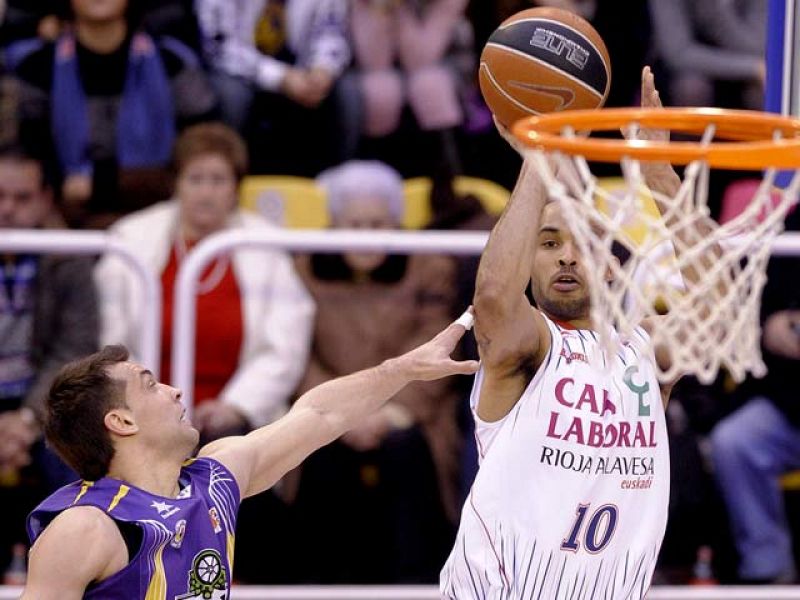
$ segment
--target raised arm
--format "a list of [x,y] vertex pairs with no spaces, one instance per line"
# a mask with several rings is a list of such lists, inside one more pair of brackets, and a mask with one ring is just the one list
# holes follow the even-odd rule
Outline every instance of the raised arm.
[[306,392],[295,404],[288,414],[274,423],[241,437],[225,438],[212,443],[202,449],[200,455],[215,458],[228,467],[234,475],[244,498],[266,490],[314,451],[338,438],[365,417],[379,408],[411,381],[428,381],[451,375],[473,373],[479,368],[475,361],[453,361],[450,356],[466,328],[457,321],[426,343],[403,355],[386,361],[376,367],[326,382]]
[[127,548],[117,527],[109,517],[94,507],[80,506],[69,509],[58,515],[37,540],[30,553],[27,583],[20,600],[80,600],[91,583],[101,581],[113,575],[127,565],[129,560]]
[[[710,245],[702,255],[697,256],[696,264],[680,263],[680,256],[684,249],[699,244],[711,234],[716,226],[710,217],[698,214],[693,220],[678,225],[679,219],[685,215],[673,210],[666,223],[674,233],[677,244],[673,244],[673,249],[680,265],[680,275],[683,281],[693,285],[698,284],[708,271],[722,255],[722,249],[718,244]],[[641,162],[642,173],[647,186],[656,193],[652,195],[661,214],[667,214],[670,208],[660,197],[665,196],[674,199],[681,186],[681,179],[668,161]],[[653,75],[649,66],[645,66],[642,72],[641,99],[642,108],[662,108],[660,97],[655,85]],[[661,370],[669,370],[671,362],[671,352],[669,347],[663,344],[657,344],[655,348],[656,359]],[[639,131],[636,137],[640,139],[664,141],[669,140],[669,131],[650,129]],[[662,317],[652,317],[643,321],[642,326],[652,335]],[[670,389],[678,379],[662,387],[662,396],[666,405]],[[721,278],[716,285],[723,292],[727,283]],[[704,308],[709,312],[716,307],[710,304]],[[627,137],[631,137],[631,132],[624,132]]]
[[[493,229],[481,259],[477,275],[474,302],[476,321],[476,335],[484,376],[478,413],[481,418],[488,421],[495,421],[506,415],[518,400],[549,347],[549,336],[543,318],[530,304],[524,293],[530,280],[540,221],[546,198],[544,188],[532,165],[524,161],[516,187],[500,219]],[[504,135],[514,145],[504,130]]]

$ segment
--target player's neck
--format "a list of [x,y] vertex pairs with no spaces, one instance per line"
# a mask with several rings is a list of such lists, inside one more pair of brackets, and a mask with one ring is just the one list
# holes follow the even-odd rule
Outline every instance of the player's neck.
[[545,313],[551,320],[560,326],[565,329],[574,329],[589,330],[593,329],[593,325],[592,321],[589,317],[573,319],[564,319],[556,315]]
[[116,452],[107,475],[153,494],[169,498],[175,498],[179,491],[179,476],[181,467],[184,461],[180,458],[172,459],[167,459],[162,456],[158,457],[150,456],[149,453],[133,452],[125,454]]

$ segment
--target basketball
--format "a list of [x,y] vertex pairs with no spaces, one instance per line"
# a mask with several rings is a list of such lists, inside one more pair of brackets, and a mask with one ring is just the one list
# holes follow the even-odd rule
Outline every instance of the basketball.
[[507,127],[523,117],[545,113],[574,109],[592,109],[601,107],[607,98],[611,79],[610,59],[604,42],[595,29],[584,19],[570,12],[558,8],[540,7],[522,11],[507,19],[493,32],[481,54],[479,73],[480,88],[487,105],[500,122]]

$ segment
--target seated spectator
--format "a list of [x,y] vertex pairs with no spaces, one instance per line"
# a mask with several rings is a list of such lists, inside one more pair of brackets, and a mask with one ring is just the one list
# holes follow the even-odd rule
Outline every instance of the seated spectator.
[[[213,78],[221,101],[223,120],[243,133],[251,117],[258,133],[252,136],[260,162],[255,169],[272,173],[314,176],[325,167],[340,161],[345,147],[354,145],[353,141],[347,142],[356,126],[348,116],[349,102],[340,101],[339,96],[346,95],[346,83],[338,79],[351,59],[346,29],[347,0],[196,0],[196,9],[207,58],[213,70]],[[265,137],[264,147],[258,146],[260,137]]]
[[[17,254],[0,251],[3,265],[0,293],[0,443],[0,503],[3,507],[5,524],[0,530],[0,572],[10,559],[12,544],[27,541],[24,525],[25,517],[44,495],[76,478],[42,443],[40,423],[44,401],[53,378],[63,364],[97,350],[98,340],[97,302],[91,274],[91,259],[59,255]],[[54,210],[52,190],[38,161],[19,150],[8,148],[0,151],[0,229],[14,228],[37,229],[63,226]]]
[[[435,582],[452,533],[451,526],[458,513],[457,490],[460,435],[456,423],[457,394],[453,381],[416,385],[399,394],[380,412],[327,449],[315,454],[303,467],[295,506],[302,549],[303,571],[299,576],[313,582]],[[397,351],[410,347],[452,318],[455,301],[455,262],[448,256],[403,256],[347,252],[340,255],[312,255],[299,258],[299,270],[318,305],[311,361],[300,386],[300,392],[333,378],[386,359]],[[382,230],[399,228],[403,212],[403,181],[390,167],[374,162],[350,162],[322,174],[319,181],[326,190],[333,227]]]
[[[314,311],[313,302],[294,271],[293,263],[286,253],[274,250],[238,250],[218,258],[205,271],[199,283],[194,398],[196,409],[193,420],[204,441],[240,432],[271,422],[284,411],[306,365]],[[212,123],[193,126],[182,133],[175,147],[176,181],[175,198],[124,217],[110,229],[160,276],[163,292],[163,318],[160,374],[163,380],[170,381],[174,290],[177,271],[187,252],[198,242],[214,232],[238,227],[250,231],[269,231],[272,226],[257,215],[237,209],[238,183],[247,170],[247,153],[240,136],[224,125]],[[139,305],[135,278],[119,259],[107,255],[97,266],[96,279],[100,287],[101,341],[105,344],[124,343],[136,356],[144,307]]]
[[[699,2],[688,0],[663,1],[649,0],[656,54],[668,70],[669,83],[666,87],[672,105],[697,106],[725,106],[761,109],[763,105],[763,90],[765,75],[764,52],[766,32],[766,0],[748,0],[741,2],[714,0]],[[715,84],[720,82],[736,82],[742,89],[734,101],[726,95],[715,94]]]
[[472,30],[465,16],[467,0],[437,0],[386,2],[379,0],[354,0],[352,7],[351,27],[354,47],[355,68],[364,105],[363,132],[368,138],[382,138],[396,131],[400,126],[405,107],[409,106],[420,130],[437,133],[419,147],[421,151],[432,144],[453,169],[459,169],[453,129],[462,125],[464,118],[463,104],[468,91],[474,89],[475,60],[472,51]]
[[7,51],[8,60],[21,82],[20,99],[20,138],[25,147],[46,149],[64,177],[61,189],[64,212],[73,226],[104,226],[120,215],[165,197],[168,188],[167,167],[177,128],[213,115],[216,99],[196,57],[186,46],[174,39],[166,38],[155,40],[135,27],[134,5],[125,0],[111,0],[99,3],[88,0],[72,0],[71,26],[63,28],[56,41],[28,40],[10,46]]
[[[743,393],[750,400],[718,424],[712,432],[711,446],[716,478],[726,504],[739,557],[738,573],[741,581],[755,583],[793,583],[797,577],[792,547],[791,532],[785,509],[779,477],[787,471],[800,468],[800,405],[797,392],[793,385],[800,362],[800,266],[795,257],[772,257],[768,271],[768,283],[762,299],[762,349],[768,372],[764,379],[747,381]],[[800,231],[800,213],[796,210],[787,219],[787,230]]]

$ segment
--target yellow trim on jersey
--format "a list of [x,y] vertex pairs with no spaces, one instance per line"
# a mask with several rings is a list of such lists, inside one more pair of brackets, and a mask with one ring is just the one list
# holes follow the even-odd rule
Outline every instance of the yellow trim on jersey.
[[79,492],[73,501],[71,505],[75,505],[87,492],[90,487],[94,485],[94,482],[90,481],[83,481],[81,488]]
[[235,535],[230,532],[227,532],[227,542],[226,546],[227,552],[227,559],[229,570],[229,577],[232,577],[234,560]]
[[127,485],[121,484],[117,493],[112,500],[107,508],[107,512],[111,512],[128,493],[130,489]]
[[194,458],[189,458],[191,459],[188,459],[182,463],[182,467],[186,467],[190,465],[196,461],[198,459]]
[[157,550],[154,556],[154,573],[150,580],[144,600],[166,600],[167,586],[166,576],[162,557],[163,551],[168,541],[164,541]]

